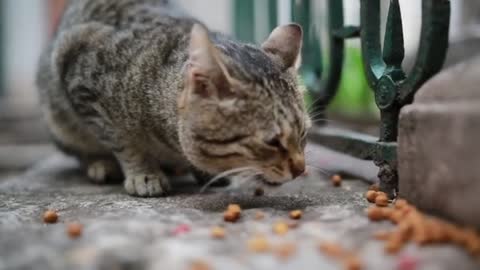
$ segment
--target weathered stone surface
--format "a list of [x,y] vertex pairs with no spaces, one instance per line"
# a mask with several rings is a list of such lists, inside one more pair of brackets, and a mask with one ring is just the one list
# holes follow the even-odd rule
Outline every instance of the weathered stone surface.
[[[339,263],[319,253],[317,247],[320,240],[333,240],[358,253],[365,265],[364,269],[396,269],[397,259],[402,256],[412,256],[419,259],[421,269],[478,269],[478,264],[464,252],[452,246],[427,247],[421,248],[410,244],[397,256],[386,256],[383,252],[383,244],[371,238],[373,231],[392,227],[389,223],[370,223],[364,213],[367,203],[363,196],[368,184],[356,180],[344,181],[342,187],[336,188],[324,177],[312,171],[308,177],[265,192],[265,196],[255,197],[252,191],[244,188],[222,189],[212,189],[202,194],[189,178],[181,179],[174,187],[174,194],[168,197],[147,199],[131,197],[125,194],[121,186],[109,185],[100,186],[89,183],[78,171],[73,162],[60,155],[56,155],[42,162],[24,174],[0,181],[0,269],[188,269],[191,262],[198,259],[206,262],[214,269],[343,269]],[[255,254],[248,251],[246,243],[249,238],[259,233],[266,235],[273,245],[289,242],[297,244],[297,251],[290,259],[281,260],[271,253]],[[303,209],[305,215],[299,222],[300,226],[283,237],[272,234],[272,224],[279,220],[288,220],[288,211],[292,209]],[[238,203],[245,209],[239,222],[232,224],[222,222],[222,211],[232,202]],[[83,235],[74,241],[66,235],[66,222],[77,221],[85,225]],[[45,209],[56,209],[59,214],[59,223],[50,225],[43,224],[41,217]],[[225,240],[215,240],[210,237],[210,228],[216,225],[225,226],[227,232]],[[171,232],[180,224],[188,224],[192,231],[176,237]],[[258,210],[265,212],[265,219],[257,221],[253,218]]]
[[460,222],[480,227],[480,182],[478,178],[480,173],[480,56],[444,71],[425,84],[416,95],[414,104],[403,108],[400,116],[399,133],[399,149],[398,156],[399,160],[400,194],[421,208],[443,215]]

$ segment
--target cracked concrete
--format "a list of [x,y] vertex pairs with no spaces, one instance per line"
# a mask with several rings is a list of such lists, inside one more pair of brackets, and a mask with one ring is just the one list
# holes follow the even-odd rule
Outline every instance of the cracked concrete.
[[[137,198],[128,196],[120,185],[109,185],[99,186],[91,183],[77,170],[76,163],[60,154],[56,154],[23,173],[14,175],[0,181],[0,269],[191,269],[191,262],[201,259],[214,269],[343,269],[342,264],[320,253],[317,247],[320,241],[337,241],[361,257],[365,269],[397,269],[400,258],[407,256],[415,258],[419,262],[418,269],[479,269],[479,265],[463,251],[453,246],[441,246],[420,248],[410,244],[396,256],[386,256],[383,251],[383,243],[373,240],[371,236],[374,231],[392,226],[387,222],[372,223],[366,218],[364,210],[368,205],[363,195],[369,185],[359,180],[345,180],[340,188],[333,187],[326,177],[312,171],[308,177],[266,191],[264,196],[254,196],[251,187],[221,188],[210,189],[204,193],[199,193],[199,188],[187,177],[176,182],[172,196],[161,198]],[[298,249],[288,260],[277,258],[273,253],[257,254],[248,251],[246,242],[256,234],[264,234],[274,246],[283,243],[294,243]],[[305,212],[297,227],[281,237],[272,233],[272,223],[281,220],[288,221],[288,210],[301,209]],[[244,210],[241,218],[236,224],[224,223],[222,213],[229,203],[239,203]],[[84,225],[83,235],[77,239],[70,239],[66,232],[66,222],[77,221]],[[47,225],[42,222],[42,213],[47,209],[56,209],[60,215],[58,224]],[[226,230],[226,238],[222,240],[210,238],[210,228],[217,225],[224,226]],[[190,225],[191,231],[181,235],[173,235],[173,231],[180,224]],[[255,220],[254,216],[259,209],[266,214],[264,220]]]

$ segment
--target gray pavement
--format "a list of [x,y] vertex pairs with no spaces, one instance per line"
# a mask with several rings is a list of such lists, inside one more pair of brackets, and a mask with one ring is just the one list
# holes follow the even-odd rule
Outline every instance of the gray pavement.
[[[371,239],[372,233],[377,230],[392,227],[388,222],[372,223],[366,218],[364,211],[368,205],[363,196],[369,184],[358,180],[345,180],[340,188],[333,187],[327,177],[311,170],[309,176],[277,188],[270,188],[260,197],[253,196],[253,186],[246,184],[231,188],[215,188],[199,194],[199,188],[187,177],[176,180],[173,194],[167,197],[146,199],[127,196],[120,185],[109,185],[99,186],[91,183],[78,171],[75,162],[59,154],[54,154],[23,173],[6,176],[0,180],[0,269],[191,269],[192,261],[201,260],[208,264],[211,269],[343,269],[342,265],[318,251],[318,244],[322,241],[335,241],[360,256],[365,269],[401,269],[398,264],[404,257],[413,258],[418,261],[417,269],[480,269],[480,265],[458,248],[448,245],[422,248],[410,244],[396,256],[384,255],[382,243]],[[296,246],[296,251],[289,259],[280,259],[271,252],[261,254],[253,253],[247,249],[247,240],[258,234],[265,235],[273,247],[290,242]],[[289,221],[288,210],[301,209],[305,212],[297,227],[281,237],[272,233],[272,224],[281,220]],[[244,210],[240,220],[233,224],[224,222],[222,216],[223,211],[229,203],[239,203]],[[84,224],[83,235],[77,239],[70,239],[66,233],[66,222],[77,221]],[[58,224],[48,225],[43,223],[41,216],[46,209],[56,209],[60,216]],[[217,225],[225,226],[227,236],[222,240],[210,238],[210,228]],[[172,233],[177,226],[185,224],[192,228],[189,232],[179,235]],[[264,220],[255,220],[254,216],[259,209],[266,214]]]

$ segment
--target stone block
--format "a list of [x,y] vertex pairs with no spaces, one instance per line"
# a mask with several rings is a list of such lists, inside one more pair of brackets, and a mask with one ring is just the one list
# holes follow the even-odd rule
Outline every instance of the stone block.
[[398,151],[399,187],[400,196],[405,198],[420,208],[449,218],[457,222],[474,226],[480,228],[480,56],[441,72],[428,82],[418,91],[413,104],[403,108],[400,115],[399,128],[399,147]]

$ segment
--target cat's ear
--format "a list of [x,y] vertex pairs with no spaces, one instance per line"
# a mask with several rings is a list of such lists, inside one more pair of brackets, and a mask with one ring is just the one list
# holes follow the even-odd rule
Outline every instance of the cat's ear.
[[192,29],[190,38],[189,51],[189,67],[187,71],[187,85],[194,93],[202,97],[210,97],[214,96],[221,98],[231,95],[230,77],[221,58],[220,53],[214,46],[210,40],[208,30],[198,24],[195,24]]
[[262,49],[270,55],[275,59],[280,61],[284,68],[287,69],[292,67],[299,68],[301,60],[301,53],[303,36],[303,32],[301,26],[297,24],[289,24],[287,25],[279,26],[274,29],[266,41],[262,45]]

